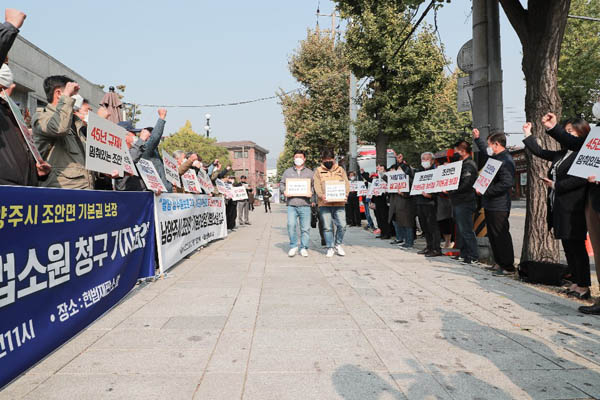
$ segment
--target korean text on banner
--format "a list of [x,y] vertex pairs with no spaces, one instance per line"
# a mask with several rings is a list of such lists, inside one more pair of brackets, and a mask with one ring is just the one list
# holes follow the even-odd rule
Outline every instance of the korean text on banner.
[[356,192],[357,196],[366,196],[368,192],[364,181],[350,181],[350,192]]
[[600,127],[593,126],[586,139],[584,144],[579,151],[568,173],[570,175],[587,179],[589,176],[596,176],[596,181],[600,181]]
[[166,179],[175,186],[181,189],[181,183],[179,175],[177,161],[165,151],[163,150],[162,154],[163,156],[163,162]]
[[37,148],[34,141],[32,134],[29,129],[23,117],[19,108],[15,102],[9,97],[3,89],[2,91],[2,97],[7,103],[18,125],[27,145],[33,156],[36,161],[40,163],[44,161]]
[[462,161],[458,161],[444,165],[442,165],[435,169],[435,192],[448,191],[456,190],[459,186],[460,178],[462,167]]
[[416,195],[420,195],[423,193],[432,193],[435,189],[435,170],[426,170],[428,171],[416,172],[414,178],[412,187],[410,193],[411,196]]
[[154,275],[154,228],[153,195],[148,192],[130,192],[92,191],[1,186],[0,191],[0,297],[0,366],[0,389],[12,380],[79,332],[116,304],[132,289],[138,278]]
[[387,192],[387,182],[380,178],[376,178],[372,180],[373,185],[372,196],[380,196],[385,193]]
[[235,186],[237,187],[232,187],[231,191],[232,195],[232,200],[237,201],[245,200],[249,198],[248,197],[246,190],[244,186]]
[[388,182],[387,193],[396,193],[409,192],[410,190],[409,181],[409,177],[406,173],[402,172],[389,172],[386,174],[388,178]]
[[123,160],[124,152],[122,147],[126,146],[125,141],[126,131],[121,127],[105,119],[90,111],[88,115],[88,122],[86,142],[86,161],[85,165],[86,169],[111,175],[116,170],[119,174],[119,176],[123,176]]
[[473,186],[479,193],[484,194],[487,189],[502,165],[502,162],[495,159],[489,158],[481,171],[477,180]]
[[231,193],[231,188],[224,182],[220,179],[216,179],[216,181],[215,181],[218,192],[222,194],[227,198],[231,198],[232,194]]
[[135,176],[139,176],[128,148],[126,144],[123,147],[124,153],[123,162],[123,166],[124,172],[130,175]]
[[209,194],[213,193],[214,189],[214,187],[209,176],[208,175],[203,169],[200,169],[197,174],[197,178],[200,185],[200,186],[205,193],[205,194]]
[[288,197],[312,197],[312,192],[311,179],[293,178],[287,178],[285,184],[285,192]]
[[344,181],[335,181],[331,180],[329,181],[325,181],[325,202],[341,202],[346,201],[347,198],[346,185]]
[[137,164],[138,169],[141,176],[148,189],[154,192],[167,192],[166,188],[154,166],[151,162],[145,159],[140,159]]
[[193,169],[189,169],[185,174],[181,176],[182,183],[185,191],[189,193],[196,193],[201,194],[201,187],[198,181],[196,173]]
[[225,200],[221,197],[212,197],[205,195],[183,194],[175,194],[167,193],[155,198],[156,232],[158,247],[160,270],[162,274],[197,248],[214,240],[227,236],[227,229],[225,215]]

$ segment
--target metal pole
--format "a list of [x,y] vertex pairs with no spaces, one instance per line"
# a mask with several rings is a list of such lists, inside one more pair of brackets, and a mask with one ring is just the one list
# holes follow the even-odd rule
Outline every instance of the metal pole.
[[356,128],[355,124],[357,119],[357,106],[356,102],[357,90],[357,80],[354,74],[351,71],[350,75],[349,96],[349,110],[350,114],[349,137],[349,172],[357,172],[357,141]]
[[[487,0],[473,0],[472,5],[473,41],[473,72],[471,75],[471,82],[473,86],[473,105],[472,109],[473,127],[478,128],[480,132],[481,136],[484,140],[488,137],[490,124],[489,117],[489,105],[488,101],[489,97],[488,74],[488,46],[487,33],[488,31]],[[478,151],[476,145],[474,150]]]
[[501,50],[500,29],[499,6],[498,0],[487,0],[487,11],[488,21],[487,25],[488,59],[488,94],[489,98],[488,105],[490,133],[504,133],[503,100],[503,75],[501,63]]

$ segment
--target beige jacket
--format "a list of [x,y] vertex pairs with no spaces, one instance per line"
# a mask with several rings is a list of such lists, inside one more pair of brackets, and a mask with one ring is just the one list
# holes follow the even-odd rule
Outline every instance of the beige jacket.
[[313,178],[313,182],[314,190],[317,196],[319,206],[331,206],[342,207],[346,205],[346,201],[340,202],[325,202],[325,182],[330,181],[344,181],[346,188],[346,197],[350,191],[350,187],[346,172],[342,167],[337,164],[335,164],[330,171],[323,166],[319,166],[315,171]]
[[52,167],[51,173],[46,181],[40,182],[40,186],[73,189],[93,189],[93,178],[91,173],[85,169],[85,137],[80,133],[84,123],[73,112],[74,99],[62,95],[56,106],[49,104],[45,107],[37,109],[32,121],[34,138],[36,144],[42,156]]

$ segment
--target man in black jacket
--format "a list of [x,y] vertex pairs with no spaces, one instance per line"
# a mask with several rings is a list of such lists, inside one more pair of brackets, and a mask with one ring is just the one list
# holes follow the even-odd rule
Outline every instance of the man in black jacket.
[[515,173],[515,165],[512,157],[506,149],[506,136],[501,133],[496,133],[489,136],[487,140],[487,147],[483,140],[478,129],[473,129],[473,138],[486,162],[488,157],[502,162],[501,166],[482,197],[482,205],[484,209],[488,235],[494,258],[498,266],[494,270],[494,274],[501,276],[514,274],[514,253],[512,239],[509,229],[509,218],[511,207],[511,199],[510,194],[513,186]]
[[463,258],[465,264],[470,264],[478,259],[478,250],[476,237],[473,228],[473,215],[476,210],[476,197],[473,185],[477,179],[478,175],[477,166],[471,157],[472,148],[470,144],[463,140],[456,143],[454,147],[454,154],[452,160],[454,162],[462,160],[462,165],[459,185],[457,189],[448,193],[452,204],[454,218],[458,229],[460,254]]
[[[416,196],[417,213],[420,225],[426,239],[426,248],[417,253],[422,254],[426,257],[437,257],[443,255],[441,251],[440,241],[441,237],[437,220],[437,201],[435,194],[423,193],[420,195]],[[421,166],[416,172],[429,171],[434,169],[434,158],[432,152],[426,152],[421,155]]]

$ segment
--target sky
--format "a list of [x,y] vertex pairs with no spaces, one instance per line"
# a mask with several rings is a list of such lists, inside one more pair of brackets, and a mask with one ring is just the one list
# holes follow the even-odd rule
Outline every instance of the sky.
[[[64,0],[51,4],[35,0],[21,0],[15,5],[28,15],[21,32],[24,37],[92,82],[106,86],[126,84],[125,101],[141,104],[182,105],[199,105],[234,102],[272,96],[280,89],[287,91],[299,87],[286,68],[289,57],[306,36],[307,29],[316,27],[316,5],[320,4],[321,13],[330,14],[334,4],[326,0],[275,0],[218,2],[201,0],[176,0],[168,2],[151,0],[140,2],[131,0],[92,2]],[[168,108],[166,133],[174,133],[189,120],[197,133],[204,133],[205,113],[211,113],[211,135],[220,141],[251,140],[270,151],[267,158],[269,167],[273,167],[283,147],[285,131],[281,109],[276,99],[232,107],[210,108]],[[503,56],[505,127],[506,132],[519,132],[523,123],[525,87],[521,67],[521,45],[501,10],[501,28]],[[459,49],[472,35],[470,0],[455,0],[438,11],[438,26],[447,56],[454,64]],[[139,126],[154,125],[157,115],[155,108],[144,107]],[[321,17],[320,23],[323,28],[330,26],[330,18]],[[433,17],[427,17],[428,22],[433,23]]]

